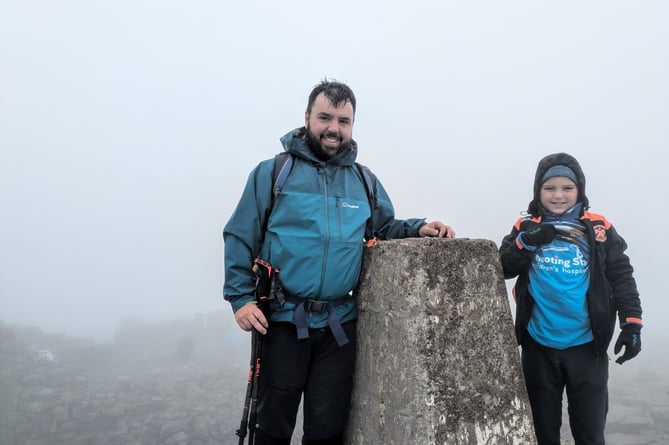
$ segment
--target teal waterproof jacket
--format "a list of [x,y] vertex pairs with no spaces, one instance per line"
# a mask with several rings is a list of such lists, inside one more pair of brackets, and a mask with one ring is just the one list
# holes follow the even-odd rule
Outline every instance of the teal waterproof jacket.
[[[309,148],[304,137],[306,129],[302,127],[292,131],[281,138],[284,149],[293,154],[294,161],[291,173],[274,202],[267,224],[267,230],[263,237],[264,218],[272,200],[273,158],[261,162],[251,172],[237,207],[224,228],[225,271],[224,298],[231,303],[233,311],[254,300],[255,278],[251,263],[257,256],[280,270],[279,277],[285,291],[292,298],[281,307],[274,304],[270,320],[294,322],[295,303],[301,299],[330,300],[340,299],[350,294],[357,284],[361,270],[366,222],[373,211],[373,229],[378,239],[417,237],[421,226],[427,223],[424,219],[397,220],[389,197],[378,179],[373,175],[377,207],[371,210],[363,179],[355,165],[358,145],[353,141],[351,146],[326,162],[318,159]],[[357,318],[356,302],[352,299],[335,307],[337,317],[342,323]],[[321,328],[328,325],[328,313],[308,313],[308,328]]]

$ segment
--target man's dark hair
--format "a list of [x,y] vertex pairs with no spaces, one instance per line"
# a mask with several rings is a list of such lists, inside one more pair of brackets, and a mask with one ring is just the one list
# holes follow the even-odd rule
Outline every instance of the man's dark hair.
[[356,100],[353,92],[350,87],[337,81],[324,79],[321,83],[315,86],[309,96],[306,112],[310,113],[314,102],[318,95],[322,93],[330,100],[334,107],[338,107],[345,104],[347,101],[351,103],[354,114],[356,110]]

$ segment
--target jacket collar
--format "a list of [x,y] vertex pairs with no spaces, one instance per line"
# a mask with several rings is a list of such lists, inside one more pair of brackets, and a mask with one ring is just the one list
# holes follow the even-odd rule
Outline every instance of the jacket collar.
[[296,156],[316,164],[325,165],[349,166],[354,164],[358,154],[357,143],[353,140],[349,148],[340,152],[334,157],[327,161],[323,161],[317,158],[309,147],[305,139],[306,127],[299,127],[285,134],[280,139],[285,151],[289,152]]

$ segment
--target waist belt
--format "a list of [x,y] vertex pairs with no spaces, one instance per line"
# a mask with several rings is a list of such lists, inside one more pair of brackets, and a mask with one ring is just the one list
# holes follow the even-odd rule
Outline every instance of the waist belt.
[[306,312],[319,313],[328,311],[328,324],[339,346],[343,346],[349,342],[334,308],[350,301],[353,297],[350,295],[330,300],[319,300],[299,298],[290,295],[286,295],[286,301],[297,304],[295,311],[295,322],[299,339],[309,338],[309,335]]

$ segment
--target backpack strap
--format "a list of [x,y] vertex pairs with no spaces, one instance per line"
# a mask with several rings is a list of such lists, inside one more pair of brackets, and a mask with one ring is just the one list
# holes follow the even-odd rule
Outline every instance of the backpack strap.
[[[275,198],[280,192],[283,185],[287,179],[292,169],[293,162],[293,158],[291,154],[287,152],[282,152],[275,155],[272,177],[272,186],[270,204],[265,210],[262,232],[263,239],[266,232],[268,224],[268,220],[273,207]],[[264,240],[261,240],[261,245]]]
[[292,169],[293,163],[293,157],[291,153],[287,152],[282,152],[275,155],[272,183],[273,184],[272,195],[272,204],[274,199],[280,192]]
[[377,202],[371,170],[366,166],[356,162],[355,164],[362,178],[367,195],[370,207],[370,217],[367,221],[365,231],[365,238],[367,247],[372,247],[376,242],[376,238],[374,230],[373,219],[374,212],[377,206]]
[[328,324],[333,334],[338,345],[342,346],[350,342],[342,327],[336,312],[335,308],[349,302],[353,298],[352,294],[330,300],[315,300],[295,297],[289,294],[285,294],[286,301],[296,304],[294,317],[294,321],[297,329],[298,339],[302,339],[309,338],[309,334],[307,318],[307,313],[317,313],[328,312]]

